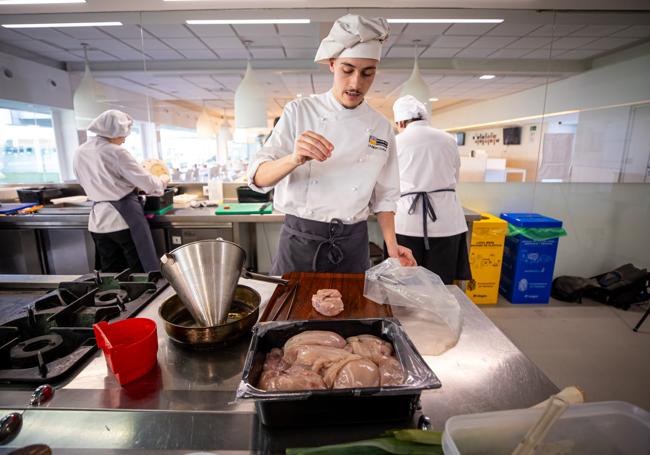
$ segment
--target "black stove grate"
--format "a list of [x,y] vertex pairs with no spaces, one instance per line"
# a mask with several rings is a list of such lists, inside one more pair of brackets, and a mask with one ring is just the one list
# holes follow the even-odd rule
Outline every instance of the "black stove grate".
[[167,282],[158,274],[130,274],[126,271],[119,274],[85,275],[74,281],[60,283],[58,288],[37,299],[25,308],[19,317],[0,325],[0,383],[11,384],[38,384],[59,382],[78,370],[97,349],[92,325],[101,321],[113,322],[133,317],[167,286]]

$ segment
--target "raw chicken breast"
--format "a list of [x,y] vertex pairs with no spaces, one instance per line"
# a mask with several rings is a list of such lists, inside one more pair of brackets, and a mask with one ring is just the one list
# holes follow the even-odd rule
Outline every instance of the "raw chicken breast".
[[295,365],[283,372],[265,371],[262,375],[258,387],[264,390],[271,391],[288,391],[303,390],[324,389],[326,388],[322,378],[318,373]]
[[338,361],[332,364],[324,370],[323,379],[325,383],[328,388],[332,388],[333,385],[341,369],[350,361],[362,359],[362,357],[358,355],[354,354],[350,354],[349,356]]
[[283,351],[278,348],[273,348],[266,356],[263,366],[264,371],[270,370],[277,371],[283,371],[289,368],[291,365],[283,360]]
[[[295,365],[309,366],[314,371],[318,372],[324,367],[326,368],[336,362],[349,357],[352,354],[344,349],[336,348],[327,346],[309,345],[295,347],[296,358],[295,356]],[[285,360],[286,358],[286,351],[285,353]]]
[[284,347],[285,350],[293,346],[300,345],[315,345],[330,346],[339,348],[343,348],[346,344],[346,340],[335,332],[327,331],[312,330],[302,332],[290,338],[285,342]]
[[331,317],[338,315],[344,310],[344,306],[341,293],[335,289],[319,289],[316,294],[312,296],[312,306],[320,314]]
[[333,385],[334,389],[348,388],[375,387],[380,385],[380,380],[379,369],[375,363],[368,359],[362,358],[363,359],[353,360],[347,363],[339,372]]
[[390,356],[388,357],[384,357],[379,363],[380,384],[382,387],[387,386],[392,386],[403,385],[406,379],[404,371],[398,359],[394,357]]
[[359,335],[347,338],[348,343],[345,349],[353,353],[369,359],[378,364],[382,359],[384,357],[392,355],[393,350],[390,343],[382,339],[372,335]]
[[321,289],[317,291],[316,295],[322,298],[342,298],[342,294],[336,289]]

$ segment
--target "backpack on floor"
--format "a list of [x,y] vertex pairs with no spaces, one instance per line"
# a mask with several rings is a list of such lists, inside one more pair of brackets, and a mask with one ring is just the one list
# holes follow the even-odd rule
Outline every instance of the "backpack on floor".
[[551,288],[551,296],[556,299],[561,301],[582,303],[582,297],[587,289],[597,283],[593,280],[574,276],[559,276],[553,280]]
[[640,269],[631,264],[626,264],[614,270],[594,277],[593,278],[598,284],[594,286],[589,286],[583,291],[583,295],[590,298],[603,303],[627,310],[632,304],[650,300],[649,286],[650,288],[650,275],[646,269]]

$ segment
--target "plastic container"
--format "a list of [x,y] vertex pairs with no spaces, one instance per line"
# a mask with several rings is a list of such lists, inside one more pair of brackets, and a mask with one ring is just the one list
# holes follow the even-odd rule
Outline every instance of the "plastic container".
[[[255,399],[259,419],[265,426],[299,426],[364,423],[369,422],[406,422],[410,420],[418,404],[422,390],[442,387],[440,382],[419,354],[397,320],[393,319],[350,319],[340,320],[275,321],[259,324],[255,327],[237,394],[238,399]],[[324,390],[306,390],[290,392],[266,391],[256,388],[266,355],[273,347],[282,347],[288,338],[307,330],[326,330],[336,332],[344,338],[361,334],[369,334],[378,336],[392,343],[397,357],[405,371],[407,378],[403,386],[355,388]]]
[[174,192],[172,189],[166,189],[162,196],[155,196],[147,195],[144,207],[144,211],[150,213],[155,213],[173,206]]
[[27,203],[35,203],[39,205],[47,204],[54,198],[58,198],[63,196],[63,192],[58,188],[42,187],[36,188],[21,188],[17,189],[17,192],[20,202]]
[[[558,454],[562,453],[598,455],[604,454],[647,455],[650,447],[650,413],[629,403],[618,401],[609,401],[570,406],[553,426],[535,453],[540,454],[553,453]],[[443,436],[442,444],[445,455],[495,455],[510,454],[521,440],[529,429],[544,412],[544,408],[514,410],[455,416],[447,420]]]
[[506,221],[487,213],[481,213],[481,219],[473,222],[469,255],[469,259],[472,276],[472,280],[467,283],[466,295],[476,304],[496,304],[498,300],[499,288],[505,238],[508,228]]
[[250,203],[261,202],[266,202],[271,200],[271,192],[265,193],[261,193],[254,190],[247,186],[240,186],[236,188],[238,202],[243,203],[252,202]]
[[223,182],[219,179],[214,178],[208,181],[208,199],[217,203],[222,204],[224,199],[223,192]]
[[151,370],[157,363],[158,342],[156,324],[153,320],[145,318],[130,318],[110,324],[104,321],[93,325],[94,332],[98,347],[103,351],[108,366],[122,386],[139,378]]
[[[549,300],[559,238],[544,240],[531,240],[519,234],[505,238],[503,261],[499,288],[499,292],[512,303],[519,304],[547,304]],[[562,228],[562,221],[532,213],[502,213],[500,217],[515,226],[521,228]]]

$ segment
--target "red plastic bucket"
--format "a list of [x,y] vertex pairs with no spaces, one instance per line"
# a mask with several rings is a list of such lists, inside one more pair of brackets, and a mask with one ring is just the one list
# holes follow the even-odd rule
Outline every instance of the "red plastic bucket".
[[121,385],[134,381],[148,372],[157,364],[157,358],[158,342],[156,324],[153,320],[145,318],[130,318],[110,324],[104,321],[93,325],[96,341],[99,348],[103,350],[107,365],[114,374]]

